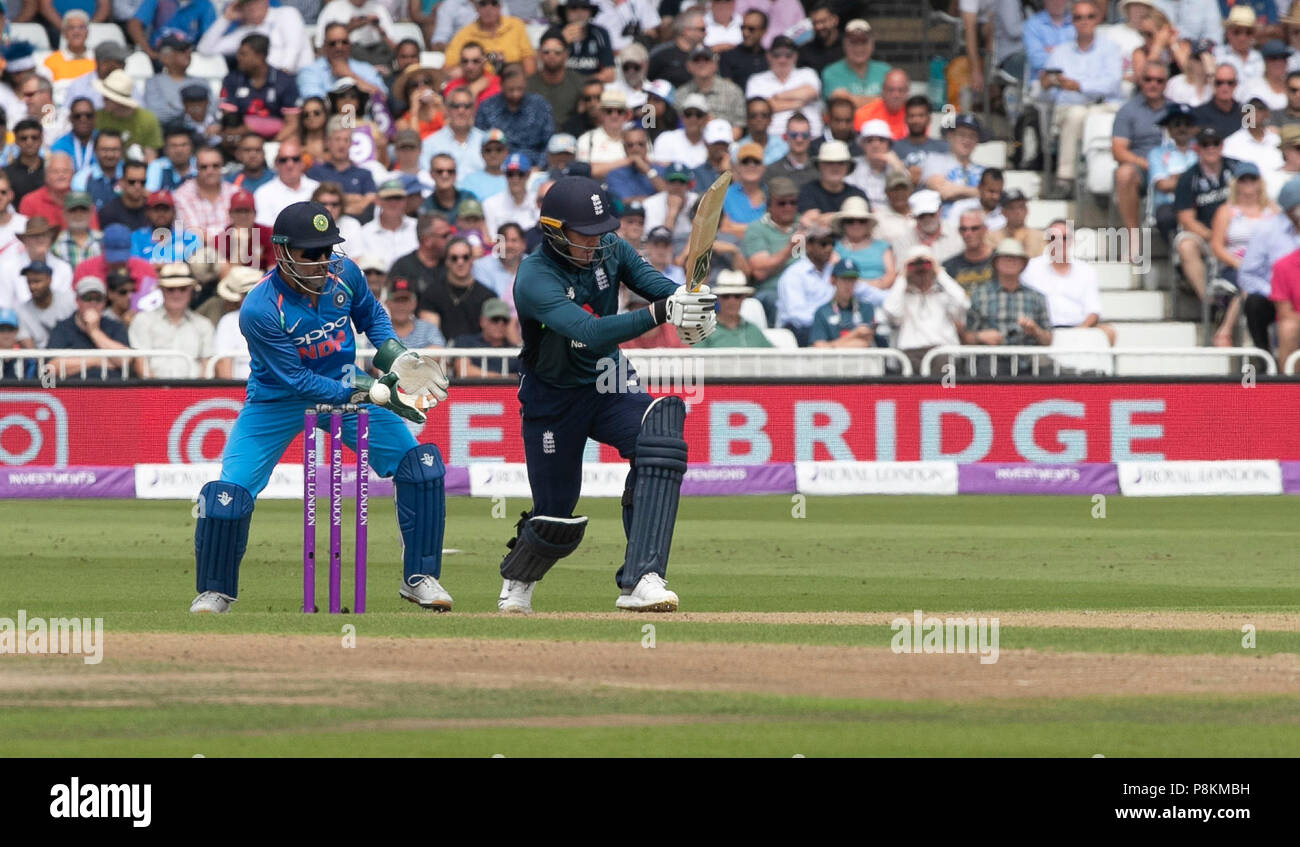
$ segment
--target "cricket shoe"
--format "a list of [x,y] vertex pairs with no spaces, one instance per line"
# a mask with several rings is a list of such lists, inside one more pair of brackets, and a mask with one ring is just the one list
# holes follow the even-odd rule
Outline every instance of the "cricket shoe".
[[616,609],[639,612],[673,612],[677,610],[679,602],[678,594],[666,588],[664,577],[655,573],[645,574],[630,592],[622,594],[616,599]]
[[213,591],[206,591],[199,594],[192,603],[189,612],[199,614],[214,614],[227,613],[235,599],[226,595]]
[[527,615],[532,614],[531,598],[536,582],[505,579],[498,600],[498,612]]
[[449,612],[452,607],[453,600],[450,594],[441,586],[436,578],[428,575],[419,575],[405,581],[399,591],[400,596],[425,608],[440,612]]

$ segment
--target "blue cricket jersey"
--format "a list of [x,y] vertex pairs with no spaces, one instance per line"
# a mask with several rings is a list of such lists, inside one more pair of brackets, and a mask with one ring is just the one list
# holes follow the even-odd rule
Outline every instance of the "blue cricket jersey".
[[370,291],[362,272],[351,259],[341,258],[342,272],[330,275],[316,305],[285,282],[275,267],[247,296],[239,312],[240,330],[247,340],[251,361],[246,394],[246,402],[270,402],[296,398],[308,405],[320,403],[345,404],[354,390],[343,381],[356,359],[354,326],[377,347],[395,336],[388,315]]

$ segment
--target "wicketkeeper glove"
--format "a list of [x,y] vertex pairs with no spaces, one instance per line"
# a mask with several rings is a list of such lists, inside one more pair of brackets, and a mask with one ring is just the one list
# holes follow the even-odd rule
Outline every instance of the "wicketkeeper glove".
[[424,408],[429,410],[439,402],[446,400],[449,381],[435,357],[417,351],[409,350],[396,339],[389,339],[378,348],[373,361],[376,368],[390,374],[396,374],[398,386],[408,395],[420,397]]
[[418,424],[423,424],[427,417],[420,411],[399,400],[397,389],[398,378],[396,374],[390,373],[384,375],[377,380],[364,373],[355,373],[352,378],[353,394],[349,397],[352,404],[373,403],[369,393],[375,384],[382,384],[390,390],[389,402],[382,404],[376,404]]

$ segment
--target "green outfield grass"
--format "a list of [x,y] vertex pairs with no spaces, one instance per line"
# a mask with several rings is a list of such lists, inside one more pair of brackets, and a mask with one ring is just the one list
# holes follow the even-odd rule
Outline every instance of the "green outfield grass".
[[[41,707],[25,707],[17,697],[0,710],[0,755],[777,755],[1300,755],[1296,697],[1200,696],[896,702],[678,691],[441,688],[427,684],[367,686],[357,702],[333,705],[220,703],[219,691],[163,693],[144,706],[129,687],[40,689]],[[1240,616],[1300,612],[1295,499],[1283,497],[1108,499],[1104,520],[1085,497],[811,498],[799,518],[790,497],[686,498],[681,507],[668,580],[690,612],[1194,611]],[[301,506],[284,500],[258,503],[234,614],[200,619],[186,612],[194,593],[191,503],[141,501],[6,501],[0,536],[0,616],[102,617],[111,632],[339,635],[341,623],[355,623],[360,637],[465,638],[628,643],[651,621],[661,642],[747,643],[888,647],[891,631],[886,625],[682,621],[667,617],[523,619],[492,617],[500,581],[496,568],[524,501],[511,501],[502,520],[491,501],[456,497],[449,500],[446,545],[461,550],[445,560],[443,582],[456,598],[456,613],[432,616],[397,598],[399,546],[388,501],[371,501],[369,613],[361,618],[300,615]],[[1242,656],[1241,633],[1236,628],[1147,630],[1002,625],[1001,650]],[[533,604],[539,612],[612,612],[623,539],[616,501],[597,499],[578,508],[593,518],[585,543],[538,587]],[[1261,630],[1253,655],[1300,654],[1300,633]],[[573,726],[439,725],[438,721],[572,717]],[[622,714],[664,719],[667,725],[618,726]],[[324,605],[326,567],[318,564],[318,604]],[[19,663],[0,656],[0,679]],[[137,665],[123,669],[145,674],[169,668]],[[322,527],[316,548],[323,559],[327,541]],[[99,670],[119,668],[110,653]]]

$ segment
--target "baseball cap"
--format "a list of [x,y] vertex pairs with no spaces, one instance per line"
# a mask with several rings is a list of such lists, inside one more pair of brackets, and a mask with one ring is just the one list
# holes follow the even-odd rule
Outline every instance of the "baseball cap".
[[531,168],[531,164],[527,156],[521,153],[513,153],[508,156],[505,162],[504,169],[507,172],[512,170],[527,173]]
[[397,132],[394,138],[394,145],[396,149],[407,148],[420,148],[422,145],[422,141],[418,132],[414,130],[402,130]]
[[109,225],[103,230],[102,249],[106,262],[113,264],[125,262],[130,258],[130,231],[124,224],[114,223]]
[[1206,126],[1200,128],[1197,134],[1196,139],[1197,143],[1203,145],[1213,143],[1222,143],[1224,137],[1215,126]]
[[723,119],[713,119],[707,123],[703,132],[703,139],[706,144],[723,143],[730,144],[735,140],[730,123]]
[[1027,202],[1028,198],[1022,190],[1017,188],[1012,188],[1003,192],[1001,200],[1001,205],[1005,206],[1012,203],[1019,202]]
[[667,166],[664,172],[664,179],[667,181],[682,181],[689,182],[692,178],[692,171],[680,162],[673,162]]
[[1196,123],[1196,116],[1194,111],[1188,104],[1172,102],[1168,104],[1164,114],[1158,119],[1157,124],[1163,126],[1177,119],[1183,119],[1191,122],[1194,126]]
[[173,29],[168,29],[158,43],[158,48],[167,48],[180,50],[192,48],[192,43],[184,31]]
[[643,89],[648,96],[654,96],[658,97],[671,105],[674,100],[674,94],[672,84],[662,79],[650,80],[644,84]]
[[865,19],[855,19],[848,22],[845,27],[845,34],[861,33],[868,34],[872,31],[870,24]]
[[[86,276],[79,280],[75,286],[75,292],[78,297],[83,297],[89,294],[96,293],[107,296],[107,289],[103,280],[95,276]],[[48,270],[48,266],[43,263],[36,263],[44,266]],[[28,271],[34,266],[29,266]]]
[[571,134],[561,133],[551,137],[547,145],[546,152],[550,154],[561,154],[566,153],[576,155],[576,139]]
[[904,171],[898,170],[890,170],[886,176],[886,190],[890,190],[898,187],[906,187],[911,188],[912,184],[909,174]]
[[775,37],[768,48],[768,52],[774,52],[781,49],[797,52],[797,46],[794,40],[786,35],[782,34]]
[[481,147],[485,147],[491,143],[499,143],[503,145],[507,145],[505,132],[500,129],[494,128],[486,131]]
[[911,215],[917,217],[922,215],[938,213],[942,205],[941,197],[935,190],[925,189],[916,192],[910,196],[908,202]]
[[398,276],[389,280],[386,289],[386,294],[389,298],[397,294],[409,294],[413,296],[419,296],[415,284],[409,279],[402,276]]
[[904,264],[905,266],[919,259],[927,260],[932,266],[937,264],[933,251],[928,246],[917,244],[908,249],[904,256]]
[[946,127],[944,131],[952,131],[962,128],[973,130],[981,142],[985,140],[985,134],[982,125],[973,114],[963,113],[956,116],[951,127]]
[[739,146],[736,152],[735,156],[737,163],[746,159],[757,159],[761,162],[764,157],[764,151],[763,147],[755,142],[748,142]]
[[405,199],[407,195],[406,189],[400,179],[390,179],[381,184],[378,190],[378,197],[381,199]]
[[1254,96],[1247,101],[1247,105],[1257,111],[1271,111],[1271,108],[1268,103],[1258,96]]
[[565,164],[560,171],[560,176],[577,176],[591,178],[591,167],[589,162],[572,161]]
[[511,315],[510,307],[502,299],[493,297],[484,302],[481,311],[481,315],[490,319],[497,318],[504,318],[509,319]]
[[695,46],[688,54],[688,61],[698,58],[707,58],[711,60],[717,58],[711,47],[702,43]]
[[456,208],[456,217],[471,217],[483,218],[483,210],[481,205],[477,200],[468,198],[461,201]]
[[1191,49],[1190,56],[1195,57],[1208,53],[1213,53],[1217,46],[1215,42],[1207,37],[1191,42]]
[[10,308],[0,309],[0,328],[18,329],[19,323],[16,311]]
[[255,210],[255,203],[253,195],[246,190],[240,189],[234,193],[231,197],[229,205],[229,210],[240,210],[244,209],[251,210]]
[[192,287],[197,284],[189,265],[184,262],[173,262],[162,266],[157,275],[157,284],[163,288],[179,288]]
[[1235,178],[1240,179],[1249,177],[1258,179],[1261,178],[1261,172],[1258,166],[1252,162],[1246,161],[1237,161],[1233,170],[1233,174]]
[[708,102],[704,96],[697,93],[693,93],[684,98],[680,107],[679,111],[683,113],[689,110],[698,110],[707,114],[711,111]]
[[787,177],[773,177],[768,183],[768,191],[769,199],[774,198],[780,198],[797,197],[799,192],[793,180]]
[[207,85],[191,84],[181,88],[180,94],[183,102],[205,101],[210,99],[211,93]]
[[29,264],[21,270],[21,274],[25,276],[34,273],[52,274],[53,270],[50,265],[43,261],[37,261]]
[[146,205],[150,207],[161,205],[170,207],[174,207],[174,202],[171,193],[166,190],[160,190],[152,192],[148,195]]
[[1278,195],[1278,204],[1283,211],[1288,211],[1296,206],[1300,205],[1300,176],[1290,178],[1291,179],[1283,185]]
[[1273,39],[1266,42],[1260,49],[1260,53],[1265,60],[1287,58],[1294,52],[1288,45],[1277,39]]
[[857,264],[852,258],[845,258],[836,263],[832,269],[832,277],[860,278],[861,274]]
[[418,194],[423,194],[425,189],[423,184],[417,175],[402,172],[398,177],[403,186],[406,196]]
[[93,207],[93,201],[90,195],[85,192],[80,192],[70,191],[65,197],[63,206],[64,210],[83,209],[89,209]]
[[672,233],[666,226],[655,226],[646,236],[646,242],[671,243],[672,239]]
[[860,132],[860,136],[864,139],[871,138],[883,138],[892,142],[893,136],[889,126],[884,120],[878,119],[873,119],[865,122]]
[[620,218],[633,217],[645,218],[645,212],[643,204],[638,201],[631,201],[624,206]]
[[125,63],[126,60],[130,53],[124,44],[109,41],[100,43],[93,50],[95,60],[99,62],[110,61]]

